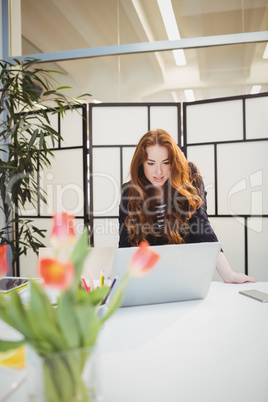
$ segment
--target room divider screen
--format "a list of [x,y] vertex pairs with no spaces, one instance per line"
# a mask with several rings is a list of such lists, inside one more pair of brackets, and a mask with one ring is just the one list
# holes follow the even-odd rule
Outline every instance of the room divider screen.
[[[204,179],[207,193],[209,218],[230,263],[234,270],[247,273],[259,280],[268,280],[266,239],[268,234],[268,112],[268,93],[260,95],[218,99],[181,104],[177,103],[135,103],[91,104],[84,106],[80,116],[69,111],[63,120],[55,122],[64,138],[64,142],[54,149],[55,159],[50,170],[40,175],[40,184],[48,193],[48,206],[40,204],[34,213],[25,216],[33,218],[36,224],[45,229],[49,228],[51,215],[57,210],[64,209],[76,215],[78,226],[88,225],[91,235],[91,244],[95,247],[118,247],[118,217],[121,185],[129,179],[129,169],[132,156],[138,141],[149,129],[161,128],[169,132],[184,152],[188,159],[197,164]],[[25,275],[29,274],[29,259],[21,258],[21,274]],[[44,242],[49,246],[48,239]],[[214,279],[220,278],[216,274]]]
[[[37,168],[37,174],[39,186],[47,193],[47,202],[46,204],[38,197],[34,206],[28,204],[25,209],[19,211],[19,216],[31,219],[34,225],[42,229],[47,230],[46,235],[43,241],[45,246],[50,247],[49,237],[52,226],[51,218],[56,211],[67,211],[76,217],[76,222],[77,230],[80,231],[84,228],[84,218],[87,214],[88,208],[87,193],[88,181],[87,168],[87,110],[86,105],[82,105],[73,110],[67,109],[65,115],[61,116],[57,114],[50,114],[50,121],[53,128],[60,134],[62,138],[54,148],[50,145],[55,157],[51,159],[51,166],[41,171]],[[37,258],[35,254],[30,250],[26,256],[22,255],[19,262],[18,273],[22,276],[36,276]],[[35,122],[33,118],[32,122],[33,126]]]
[[203,176],[208,196],[208,211],[212,225],[234,270],[247,273],[253,276],[258,280],[268,281],[267,257],[268,217],[268,93],[259,95],[210,100],[183,104],[184,143],[186,156],[198,165]]

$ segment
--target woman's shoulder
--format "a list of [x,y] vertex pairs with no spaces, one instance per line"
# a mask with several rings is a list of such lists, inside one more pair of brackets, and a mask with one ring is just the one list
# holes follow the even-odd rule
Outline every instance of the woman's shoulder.
[[188,166],[192,175],[200,175],[199,169],[197,165],[190,161],[188,161]]
[[188,161],[189,171],[190,176],[190,180],[194,186],[198,187],[199,188],[203,187],[203,181],[202,177],[200,173],[200,171],[197,165],[192,162]]
[[129,190],[132,184],[131,181],[130,181],[123,183],[121,187],[121,194],[125,194],[125,195],[129,193]]
[[127,206],[130,196],[130,189],[132,184],[131,181],[130,181],[123,183],[123,185],[121,187],[121,205]]

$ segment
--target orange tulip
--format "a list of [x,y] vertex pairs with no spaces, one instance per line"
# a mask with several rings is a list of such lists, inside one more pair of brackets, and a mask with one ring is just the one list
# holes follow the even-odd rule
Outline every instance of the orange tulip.
[[76,236],[74,226],[74,215],[69,215],[65,212],[61,213],[62,212],[57,212],[53,217],[53,226],[51,234],[50,239],[52,246],[58,248],[70,246],[75,240]]
[[146,274],[152,269],[159,259],[160,258],[159,254],[158,254],[150,248],[149,243],[145,241],[144,241],[140,243],[138,248],[133,255],[129,266],[129,272],[131,276],[138,277],[144,276]]
[[74,266],[72,262],[67,262],[63,263],[56,259],[50,258],[44,258],[39,261],[39,275],[43,278],[46,285],[56,288],[60,290],[64,290],[68,288],[71,284],[74,278],[75,274],[75,270]]
[[8,248],[7,244],[5,244],[0,246],[0,276],[6,276],[9,270],[9,266],[7,256],[7,252]]

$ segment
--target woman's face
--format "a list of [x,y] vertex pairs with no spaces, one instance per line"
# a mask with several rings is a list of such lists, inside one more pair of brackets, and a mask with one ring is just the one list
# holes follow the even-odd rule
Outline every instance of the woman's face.
[[168,179],[170,175],[170,166],[168,154],[168,148],[161,146],[157,145],[147,147],[146,150],[148,158],[143,164],[144,173],[149,182],[155,186],[159,187],[163,186]]

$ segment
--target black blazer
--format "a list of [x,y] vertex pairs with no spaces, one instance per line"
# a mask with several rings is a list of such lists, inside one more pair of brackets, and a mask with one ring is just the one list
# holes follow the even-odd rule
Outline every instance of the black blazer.
[[[207,203],[206,196],[207,194],[204,187],[204,183],[200,175],[197,181],[195,182],[203,202],[201,206],[192,216],[188,222],[189,224],[189,231],[184,239],[185,243],[215,242],[218,242],[218,239],[212,228],[207,215]],[[125,219],[128,215],[127,210],[128,197],[127,196],[127,189],[130,184],[130,182],[123,184],[119,209],[119,247],[132,247],[128,240],[128,231],[125,225]],[[168,240],[165,235],[159,236],[154,236],[150,234],[146,237],[146,239],[150,245],[159,245],[168,244]],[[192,172],[193,177],[197,172],[196,166],[189,162],[189,166]]]

